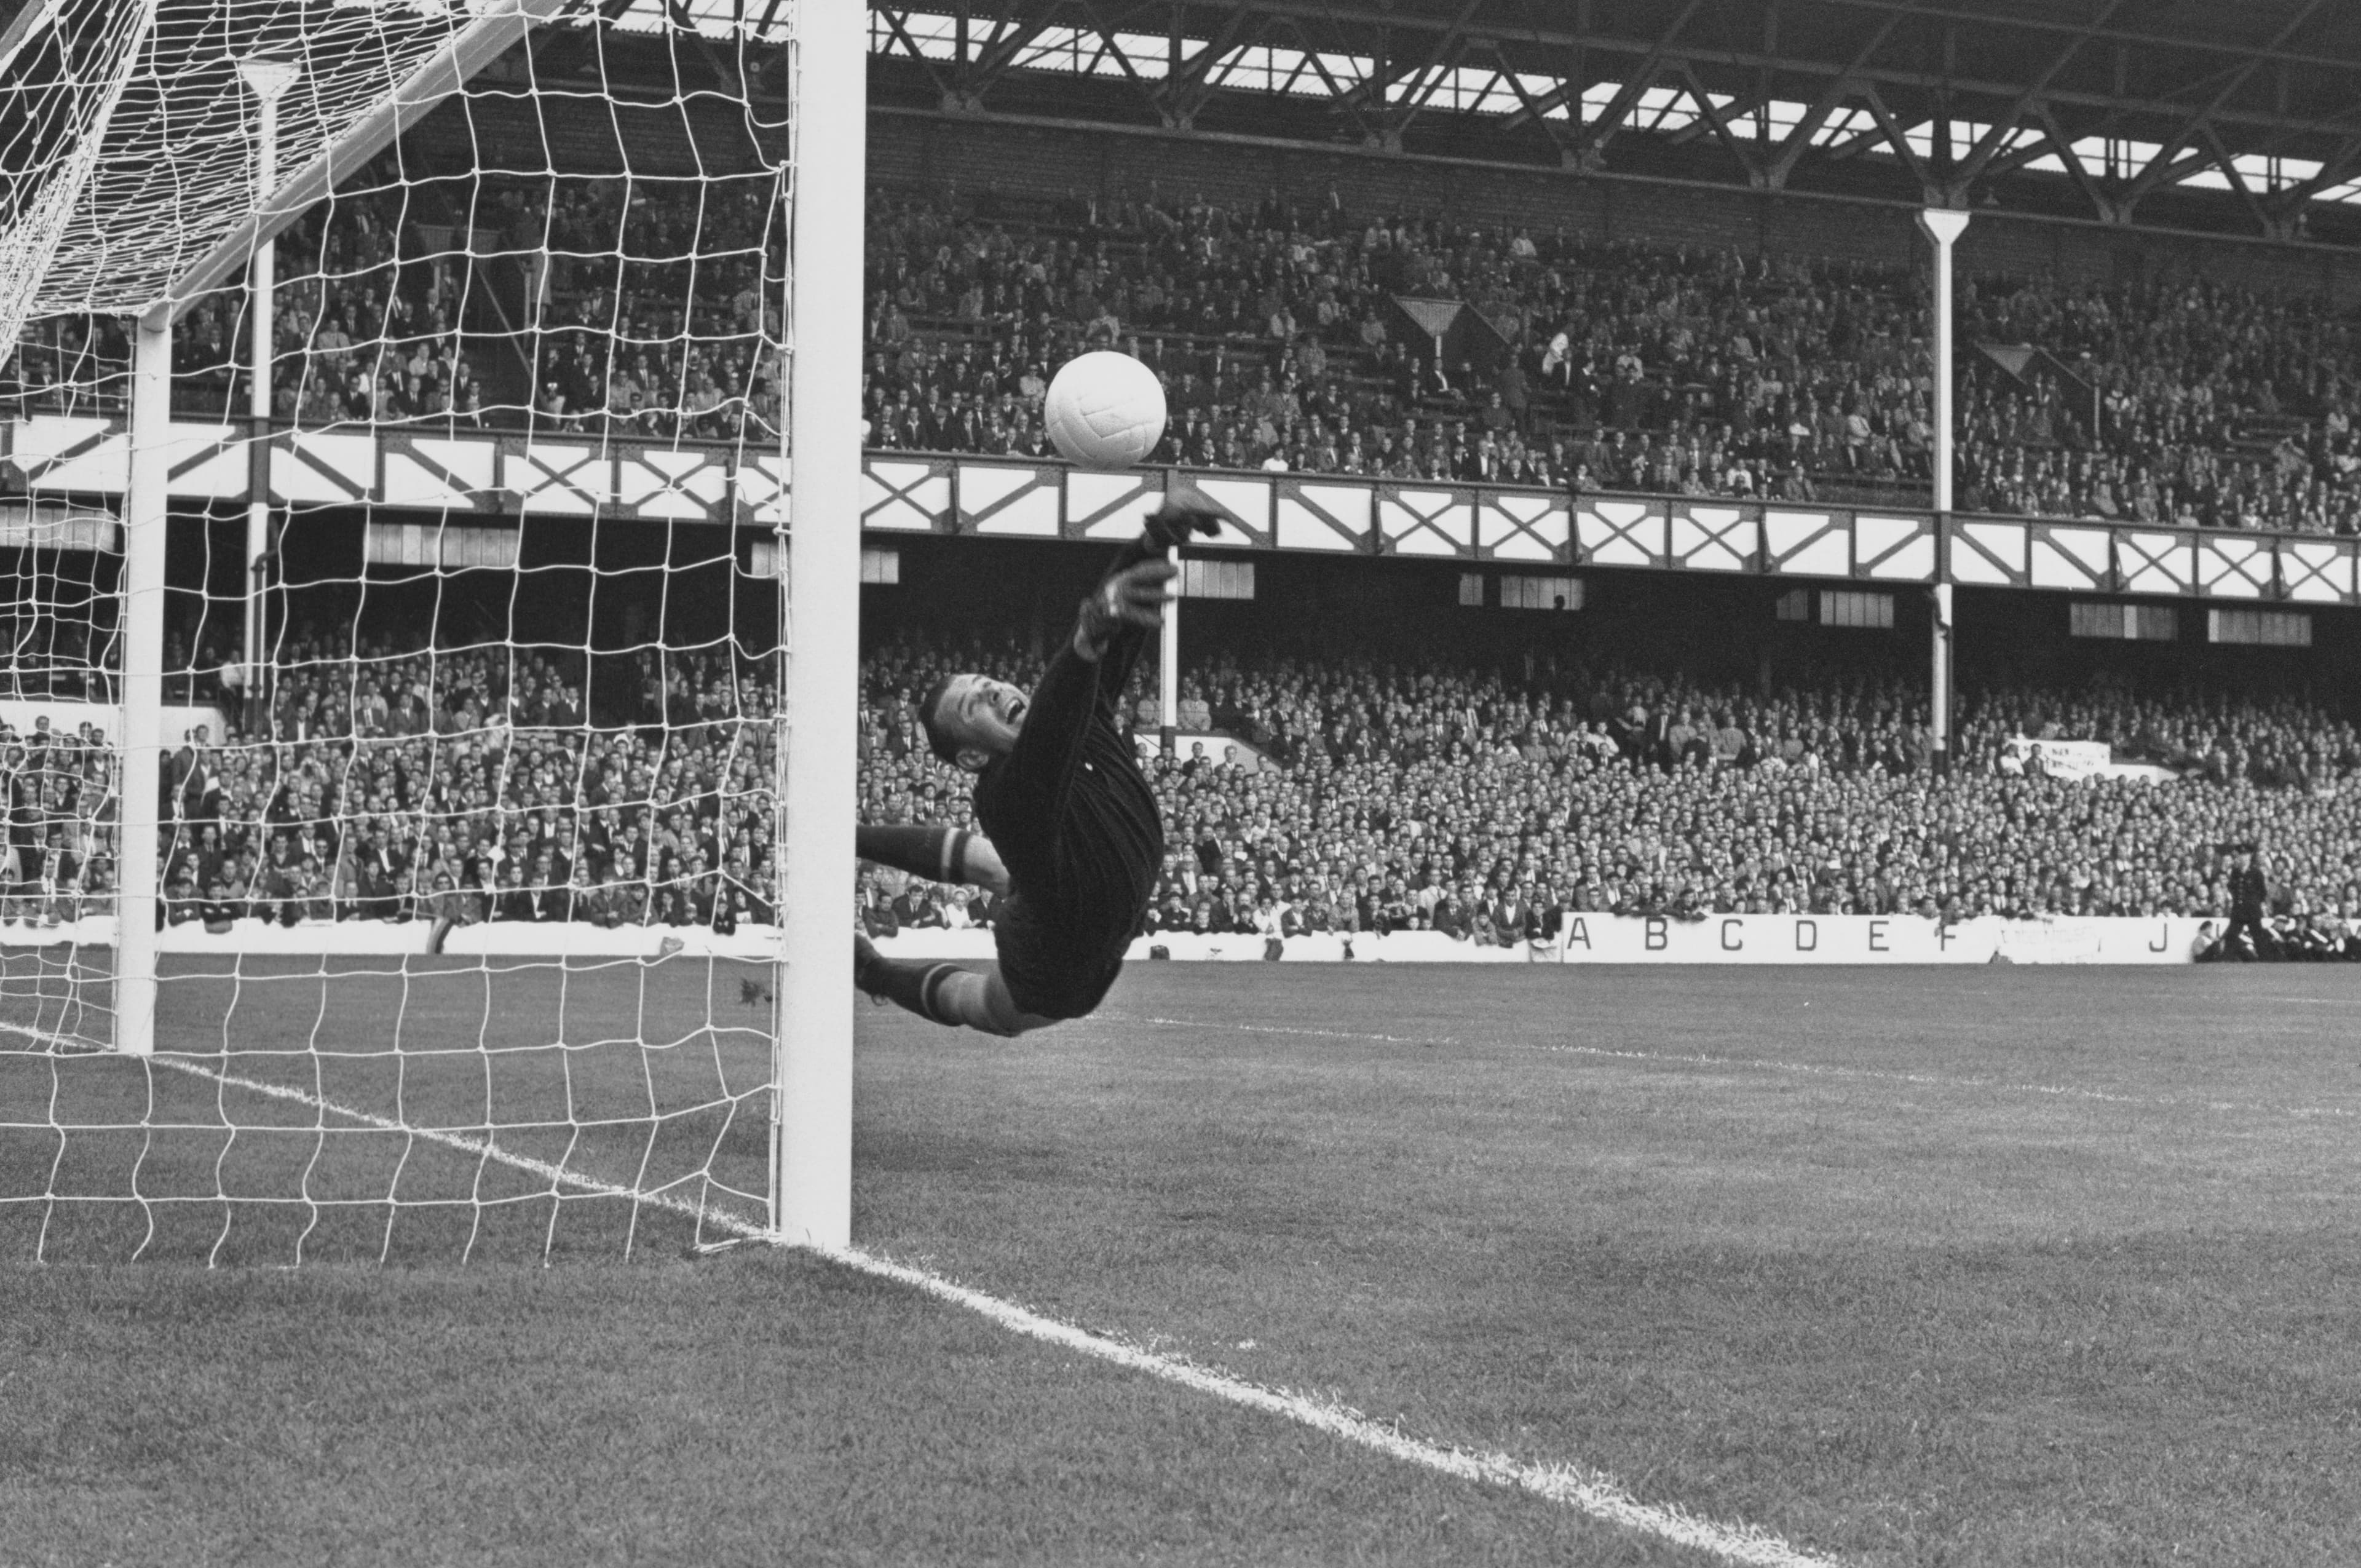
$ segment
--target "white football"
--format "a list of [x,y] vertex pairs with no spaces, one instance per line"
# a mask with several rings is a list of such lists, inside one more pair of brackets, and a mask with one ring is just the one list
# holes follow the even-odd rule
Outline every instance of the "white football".
[[1115,351],[1093,351],[1068,362],[1054,376],[1045,399],[1045,430],[1057,450],[1071,462],[1093,469],[1125,469],[1140,463],[1155,447],[1164,431],[1168,411],[1162,387],[1154,372],[1132,356]]

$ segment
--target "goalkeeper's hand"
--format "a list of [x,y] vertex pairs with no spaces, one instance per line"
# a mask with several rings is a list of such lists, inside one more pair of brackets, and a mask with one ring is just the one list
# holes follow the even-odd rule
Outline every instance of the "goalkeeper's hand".
[[1213,536],[1218,533],[1222,511],[1202,495],[1185,489],[1170,492],[1159,509],[1148,518],[1144,536],[1159,550],[1168,550],[1184,543],[1195,535]]
[[1178,576],[1178,568],[1168,560],[1151,557],[1107,577],[1082,606],[1074,638],[1075,652],[1085,660],[1096,662],[1118,629],[1126,625],[1150,630],[1160,626],[1170,581]]

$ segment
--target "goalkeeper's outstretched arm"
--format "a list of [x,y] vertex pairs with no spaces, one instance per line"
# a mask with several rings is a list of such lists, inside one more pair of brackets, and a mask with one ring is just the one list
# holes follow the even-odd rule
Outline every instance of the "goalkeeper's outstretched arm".
[[1147,632],[1159,628],[1178,567],[1170,558],[1170,553],[1194,536],[1215,534],[1220,512],[1202,498],[1186,490],[1172,492],[1148,519],[1140,537],[1123,549],[1092,597],[1084,601],[1072,641],[1075,652],[1087,663],[1097,663],[1118,640],[1127,641],[1134,653]]
[[1125,547],[1092,595],[1083,599],[1070,642],[1053,657],[1033,692],[1021,737],[1010,758],[1016,771],[1059,795],[1078,757],[1083,733],[1095,718],[1111,718],[1126,680],[1150,633],[1160,625],[1176,568],[1168,553],[1185,537],[1214,532],[1216,516],[1209,503],[1182,494],[1170,498],[1148,520],[1141,537]]

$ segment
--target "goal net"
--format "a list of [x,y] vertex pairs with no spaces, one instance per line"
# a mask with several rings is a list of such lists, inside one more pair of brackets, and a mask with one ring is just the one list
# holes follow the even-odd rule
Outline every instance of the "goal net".
[[0,1256],[269,1262],[628,1255],[773,1231],[786,1151],[782,1015],[792,743],[785,455],[795,397],[796,115],[810,42],[778,0],[149,1],[143,6],[35,0],[0,45],[12,71],[0,209],[1,593],[7,841],[0,923]]

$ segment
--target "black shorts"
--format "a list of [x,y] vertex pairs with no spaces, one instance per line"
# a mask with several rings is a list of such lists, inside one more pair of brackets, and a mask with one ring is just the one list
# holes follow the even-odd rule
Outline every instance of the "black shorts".
[[1079,1018],[1095,1011],[1119,973],[1123,960],[1120,948],[1112,958],[1092,950],[1097,944],[1040,917],[1021,895],[1013,894],[1002,902],[994,916],[995,948],[1001,975],[1011,999],[1021,1011],[1040,1017],[1059,1020]]

